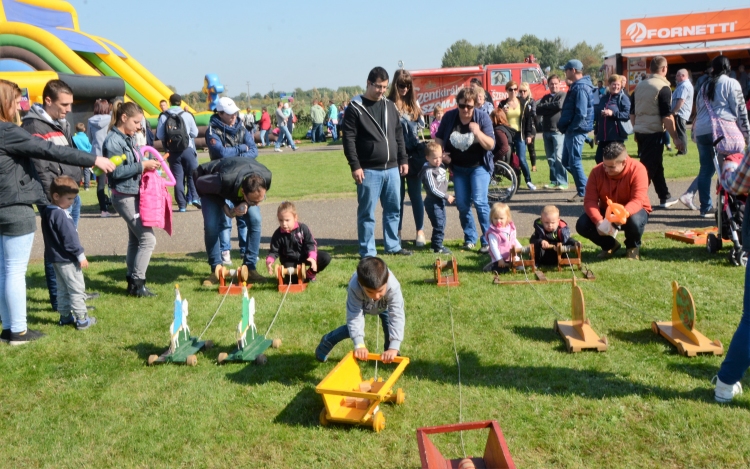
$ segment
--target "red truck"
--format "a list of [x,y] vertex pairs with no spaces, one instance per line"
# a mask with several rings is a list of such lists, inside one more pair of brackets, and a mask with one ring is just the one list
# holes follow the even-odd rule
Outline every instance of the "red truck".
[[[538,100],[549,92],[546,76],[531,56],[526,63],[482,65],[477,66],[418,70],[410,71],[412,76],[414,89],[417,94],[417,99],[425,115],[431,115],[435,105],[440,104],[445,111],[456,107],[455,96],[459,89],[470,84],[471,79],[475,78],[479,79],[485,89],[490,92],[495,106],[501,101],[507,98],[505,84],[512,79],[515,83],[529,82],[533,99]],[[562,91],[567,91],[562,75]]]

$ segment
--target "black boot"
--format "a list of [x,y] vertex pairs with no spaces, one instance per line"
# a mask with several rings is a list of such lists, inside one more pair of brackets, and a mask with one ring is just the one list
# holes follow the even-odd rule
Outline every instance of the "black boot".
[[133,291],[133,281],[132,276],[128,275],[126,276],[127,286],[127,293],[128,295],[132,295]]
[[148,290],[145,285],[146,281],[145,279],[140,279],[132,278],[132,289],[131,296],[142,297],[153,297],[157,296],[157,295]]

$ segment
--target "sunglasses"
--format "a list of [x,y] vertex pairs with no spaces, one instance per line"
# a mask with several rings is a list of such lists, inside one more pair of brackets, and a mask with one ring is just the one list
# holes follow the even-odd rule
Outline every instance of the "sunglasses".
[[463,104],[458,104],[458,107],[463,110],[470,110],[474,108],[474,106],[473,105]]
[[507,91],[516,91],[519,89],[517,88],[508,88]]
[[400,83],[396,86],[400,89],[407,89],[411,88],[411,84]]

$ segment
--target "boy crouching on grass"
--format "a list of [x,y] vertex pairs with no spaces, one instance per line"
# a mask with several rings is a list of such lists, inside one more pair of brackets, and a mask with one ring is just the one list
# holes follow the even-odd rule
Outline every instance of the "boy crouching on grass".
[[50,189],[52,202],[42,214],[42,230],[45,246],[45,261],[52,263],[57,278],[58,296],[58,311],[60,315],[59,325],[64,326],[73,323],[78,330],[87,329],[96,323],[96,318],[88,316],[87,312],[85,286],[82,268],[87,268],[88,264],[73,221],[67,210],[73,203],[79,191],[77,183],[69,176],[59,176],[53,180]]
[[559,209],[553,205],[548,205],[543,208],[540,218],[534,220],[534,232],[530,239],[530,244],[533,244],[535,248],[535,262],[537,266],[557,266],[558,262],[556,247],[558,243],[567,246],[581,246],[581,243],[574,239],[571,235],[570,230],[566,222],[560,218]]
[[324,362],[335,345],[346,338],[352,338],[355,347],[354,356],[360,360],[367,360],[368,352],[364,342],[365,330],[365,314],[379,315],[385,336],[383,353],[380,357],[384,363],[390,363],[398,355],[404,332],[405,322],[404,302],[399,282],[382,259],[375,257],[366,257],[359,262],[356,273],[352,277],[348,285],[347,308],[347,323],[323,336],[315,352],[317,360]]

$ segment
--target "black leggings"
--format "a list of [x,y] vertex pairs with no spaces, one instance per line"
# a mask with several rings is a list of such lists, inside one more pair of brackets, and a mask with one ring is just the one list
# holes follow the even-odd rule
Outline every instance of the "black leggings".
[[[331,263],[331,255],[324,251],[317,251],[317,270],[314,272],[317,273],[321,272]],[[280,262],[285,268],[290,267],[296,267],[296,261],[282,258]],[[310,267],[310,263],[307,260],[308,257],[304,252],[300,259],[304,259],[304,264]]]

